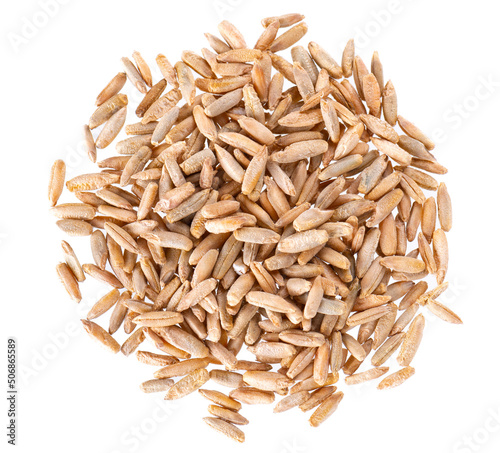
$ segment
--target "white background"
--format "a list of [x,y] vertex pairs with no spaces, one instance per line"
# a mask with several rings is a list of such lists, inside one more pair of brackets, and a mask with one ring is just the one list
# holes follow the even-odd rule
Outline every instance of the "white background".
[[[1,141],[3,213],[0,218],[0,269],[3,311],[0,320],[4,345],[8,336],[17,337],[19,362],[18,451],[86,452],[113,453],[175,451],[181,446],[188,451],[304,453],[318,451],[467,453],[500,451],[500,411],[498,333],[500,308],[497,286],[499,280],[497,219],[500,152],[498,146],[500,85],[498,11],[493,1],[378,0],[349,2],[220,0],[171,2],[157,1],[96,0],[55,2],[49,19],[39,1],[9,2],[0,19],[2,55]],[[344,43],[354,35],[358,53],[368,63],[374,50],[379,50],[386,76],[395,82],[401,113],[437,139],[436,156],[450,170],[444,179],[454,200],[454,228],[449,237],[451,252],[449,293],[442,299],[463,317],[464,326],[447,325],[429,315],[423,344],[414,362],[417,374],[403,386],[386,392],[377,391],[374,384],[349,389],[338,411],[320,429],[309,428],[306,415],[297,410],[275,416],[270,406],[244,407],[242,413],[252,422],[244,428],[248,440],[242,447],[207,428],[200,418],[206,415],[207,401],[197,395],[165,405],[160,394],[142,394],[137,385],[150,377],[151,369],[133,357],[113,356],[93,343],[81,330],[78,320],[107,288],[87,281],[80,307],[70,301],[57,279],[54,266],[62,258],[59,244],[63,236],[48,213],[46,189],[50,166],[57,157],[68,161],[68,178],[92,169],[82,152],[80,129],[92,112],[96,94],[121,67],[119,58],[139,49],[151,64],[160,51],[176,62],[183,48],[198,51],[207,45],[202,32],[217,33],[217,23],[224,17],[237,25],[252,45],[262,30],[260,18],[290,12],[305,13],[310,32],[303,41],[315,40],[339,59]],[[91,261],[87,238],[70,240],[85,262]],[[7,445],[3,427],[1,444]],[[2,428],[7,420],[2,409]],[[106,149],[99,157],[112,155]]]

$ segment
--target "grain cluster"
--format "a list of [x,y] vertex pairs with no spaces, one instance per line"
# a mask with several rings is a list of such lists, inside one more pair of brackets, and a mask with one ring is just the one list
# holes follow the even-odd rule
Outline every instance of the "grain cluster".
[[[64,262],[57,265],[57,272],[72,300],[81,301],[80,284],[89,276],[111,287],[109,292],[94,304],[82,324],[90,336],[114,353],[134,354],[140,362],[157,368],[140,387],[145,392],[164,392],[166,400],[179,399],[197,390],[209,400],[207,425],[242,443],[247,419],[239,412],[243,404],[274,404],[276,414],[297,407],[304,412],[312,411],[308,422],[316,428],[336,410],[344,395],[335,385],[348,386],[379,379],[378,389],[395,388],[414,374],[413,361],[423,337],[425,322],[421,307],[449,323],[462,323],[459,317],[436,299],[447,289],[448,249],[446,235],[452,224],[451,202],[445,185],[434,178],[448,172],[433,156],[434,142],[399,113],[395,86],[386,80],[377,51],[368,67],[356,53],[353,40],[348,41],[339,63],[319,43],[297,44],[308,30],[301,14],[288,14],[262,20],[263,30],[255,45],[250,47],[236,27],[225,20],[219,26],[220,37],[206,33],[209,46],[199,54],[186,50],[174,65],[161,53],[155,60],[162,78],[153,81],[152,71],[140,53],[122,59],[123,68],[97,96],[97,107],[82,131],[90,160],[98,165],[95,172],[66,178],[64,161],[55,161],[50,175],[49,198],[58,227],[70,236],[89,236],[93,262],[81,264],[69,242],[63,241]],[[124,88],[127,84],[144,96],[132,114]],[[57,204],[65,189],[77,197],[77,202]],[[106,329],[94,322],[107,312],[110,318]],[[228,388],[229,393],[204,388],[212,383]],[[128,136],[114,143],[121,130]],[[398,370],[388,375],[392,361]],[[291,48],[291,59],[281,52]],[[126,333],[124,342],[114,339]]]

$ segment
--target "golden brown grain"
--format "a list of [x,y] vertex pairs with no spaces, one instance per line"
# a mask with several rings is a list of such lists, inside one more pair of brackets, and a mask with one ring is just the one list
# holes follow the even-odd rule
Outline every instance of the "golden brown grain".
[[[435,144],[419,129],[400,115],[394,83],[386,80],[379,54],[375,51],[368,67],[356,53],[353,39],[348,41],[339,63],[315,41],[303,46],[297,42],[308,31],[302,15],[294,13],[263,19],[263,31],[252,49],[236,26],[225,20],[218,26],[221,37],[205,34],[210,47],[197,52],[186,50],[172,63],[161,53],[155,58],[162,77],[156,82],[145,58],[137,52],[122,60],[125,70],[114,77],[97,97],[96,108],[84,128],[84,149],[93,164],[100,148],[114,149],[116,154],[98,162],[96,173],[76,174],[66,185],[81,203],[64,200],[57,205],[64,188],[65,163],[56,160],[50,175],[49,200],[59,228],[73,237],[89,235],[94,264],[81,265],[72,247],[63,241],[64,262],[57,266],[58,274],[73,301],[81,301],[79,284],[89,275],[112,288],[93,305],[83,323],[90,335],[109,349],[129,356],[145,341],[144,349],[136,354],[140,362],[158,367],[140,387],[146,393],[163,391],[167,400],[180,398],[197,390],[211,402],[207,424],[241,443],[245,436],[235,425],[249,422],[238,412],[244,404],[269,404],[280,398],[273,412],[315,409],[309,424],[318,426],[335,411],[344,394],[332,386],[344,373],[346,385],[366,382],[389,372],[384,365],[399,350],[397,360],[403,369],[383,379],[378,388],[392,388],[415,373],[411,366],[422,338],[425,321],[420,309],[456,325],[463,321],[437,298],[446,290],[449,253],[446,233],[452,228],[452,208],[448,189],[436,176],[448,172],[431,153]],[[209,380],[232,389],[229,395],[200,388]],[[92,321],[110,311],[108,332]],[[438,285],[430,291],[424,277],[434,274]],[[127,115],[131,85],[134,119]],[[356,373],[365,360],[376,367]],[[252,360],[239,360],[244,350],[253,355]],[[119,337],[125,333],[121,347],[112,336]],[[123,128],[127,137],[115,143]],[[418,248],[407,246],[418,237]],[[290,49],[291,59],[280,51]]]

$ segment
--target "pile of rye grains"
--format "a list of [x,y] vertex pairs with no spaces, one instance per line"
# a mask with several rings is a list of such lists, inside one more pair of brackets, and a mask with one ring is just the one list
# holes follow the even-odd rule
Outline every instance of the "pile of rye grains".
[[[239,412],[243,404],[271,404],[279,397],[274,413],[298,407],[304,412],[313,410],[309,424],[317,427],[336,410],[344,394],[334,386],[342,375],[343,384],[352,385],[387,376],[378,383],[379,390],[398,386],[414,374],[411,364],[422,338],[425,321],[420,306],[446,321],[460,324],[460,318],[436,299],[447,287],[448,248],[445,233],[451,229],[451,202],[445,185],[430,175],[448,172],[430,152],[435,146],[416,126],[398,114],[396,91],[391,81],[384,82],[383,67],[375,51],[369,71],[349,40],[339,65],[321,46],[311,41],[306,48],[296,44],[308,31],[302,15],[291,14],[263,19],[263,32],[252,49],[235,26],[225,20],[218,26],[221,37],[205,34],[211,49],[203,48],[200,55],[187,50],[173,66],[163,54],[155,59],[163,78],[154,84],[149,66],[138,52],[122,60],[125,72],[117,74],[97,97],[97,108],[83,130],[90,161],[103,154],[123,128],[129,137],[114,144],[117,155],[98,161],[99,172],[76,176],[66,182],[66,187],[80,202],[56,205],[65,185],[65,164],[57,160],[52,169],[48,193],[59,228],[71,236],[89,236],[94,262],[81,265],[69,243],[62,241],[65,260],[56,269],[72,300],[81,301],[79,285],[89,275],[113,288],[94,305],[82,323],[87,333],[114,353],[135,354],[141,363],[159,367],[141,387],[144,392],[164,392],[168,401],[198,391],[211,402],[206,424],[241,442],[245,435],[236,425],[249,423]],[[128,96],[120,92],[127,83],[144,95],[135,112],[139,121],[126,125]],[[229,395],[200,387],[211,382],[230,388]],[[390,375],[386,362],[396,351],[399,369]],[[109,310],[111,314],[107,330],[93,321]],[[121,345],[111,336],[121,329],[129,336]],[[425,277],[433,273],[438,284],[429,288]],[[291,47],[291,61],[278,54]],[[417,249],[406,249],[417,238]],[[242,352],[254,360],[241,360]]]

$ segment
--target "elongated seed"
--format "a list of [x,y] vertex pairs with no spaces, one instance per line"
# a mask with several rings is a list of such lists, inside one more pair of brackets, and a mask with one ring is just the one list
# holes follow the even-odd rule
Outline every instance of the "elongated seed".
[[408,366],[390,375],[385,378],[379,383],[377,388],[381,390],[392,388],[400,385],[415,374],[415,369],[409,366]]
[[169,388],[165,396],[165,400],[172,400],[181,398],[195,391],[199,388],[209,380],[209,375],[207,370],[203,368],[193,371],[176,383]]
[[91,321],[85,320],[81,320],[82,323],[85,330],[88,334],[111,352],[116,353],[120,350],[120,346],[112,336],[106,331],[101,327],[95,323]]
[[[446,278],[449,256],[446,234],[452,227],[452,208],[448,189],[433,176],[448,172],[430,152],[435,144],[418,128],[400,115],[394,85],[386,80],[378,52],[374,52],[369,69],[355,52],[354,39],[347,42],[340,65],[320,44],[296,45],[308,29],[299,13],[264,18],[264,30],[253,49],[248,47],[242,33],[226,19],[219,26],[220,38],[206,33],[210,48],[198,54],[186,49],[174,65],[161,53],[155,58],[162,77],[154,86],[152,72],[140,52],[122,60],[125,71],[115,76],[97,97],[96,108],[83,130],[85,151],[94,164],[98,149],[109,148],[124,127],[127,136],[113,147],[119,155],[98,162],[99,173],[78,174],[65,184],[80,202],[58,204],[65,182],[65,162],[57,160],[52,167],[48,195],[59,228],[71,236],[89,236],[95,264],[81,264],[70,245],[63,241],[64,262],[57,265],[57,273],[70,297],[78,303],[82,298],[79,285],[88,275],[111,286],[111,290],[97,301],[82,322],[86,331],[111,351],[131,355],[146,338],[161,353],[138,351],[139,362],[160,367],[139,387],[146,393],[163,391],[167,400],[178,399],[197,390],[211,401],[205,423],[233,439],[244,442],[244,433],[234,425],[249,423],[238,411],[245,404],[268,404],[283,395],[273,412],[282,412],[298,406],[304,411],[316,408],[309,421],[316,428],[335,411],[344,395],[333,387],[342,368],[348,385],[363,383],[388,373],[385,363],[399,350],[397,361],[404,368],[380,381],[378,389],[396,387],[414,374],[411,364],[421,342],[425,321],[419,307],[449,323],[460,324],[461,318],[437,298],[449,287]],[[120,92],[127,78],[142,95],[135,113],[139,119],[125,126],[128,97]],[[210,379],[233,390],[228,395],[200,388]],[[92,321],[111,310],[108,332]],[[111,337],[122,326],[128,337],[121,346]],[[356,372],[373,349],[372,370]],[[438,285],[429,290],[424,277],[434,273]],[[255,360],[238,360],[245,347]],[[291,47],[291,60],[276,54]],[[407,251],[408,244],[418,237],[418,248]]]
[[60,160],[56,160],[53,165],[51,169],[49,184],[48,195],[49,200],[51,206],[55,206],[64,188],[64,184],[66,168],[64,161]]
[[412,361],[418,349],[423,336],[423,332],[425,325],[425,319],[421,313],[414,320],[411,324],[409,328],[406,336],[401,347],[400,352],[398,356],[398,363],[402,366],[408,366]]
[[336,411],[340,402],[343,398],[344,394],[340,391],[329,396],[322,402],[311,416],[309,422],[312,427],[317,427],[321,424]]

